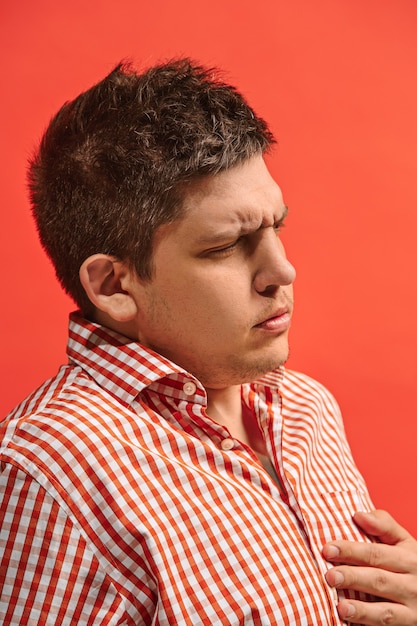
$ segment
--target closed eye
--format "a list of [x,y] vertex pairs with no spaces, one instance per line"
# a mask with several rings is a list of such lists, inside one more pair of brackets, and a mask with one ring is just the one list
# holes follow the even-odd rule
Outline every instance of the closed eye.
[[279,220],[276,221],[273,225],[273,227],[276,233],[278,233],[286,226],[285,222],[288,215],[288,206],[285,206],[282,214]]
[[275,232],[278,233],[285,227],[285,221],[283,220],[279,220],[281,221],[276,222],[273,226]]
[[243,238],[239,237],[238,239],[224,247],[212,249],[207,252],[208,256],[220,257],[229,255],[229,254],[233,252],[234,248],[235,250],[241,242]]
[[[206,254],[210,257],[216,257],[220,258],[228,256],[237,248],[245,242],[245,240],[249,238],[249,235],[243,235],[231,243],[226,246],[221,247],[208,250]],[[277,237],[285,226],[284,219],[281,219],[272,226]]]
[[[235,249],[245,244],[245,248],[249,249],[251,246],[250,242],[262,230],[269,227],[261,225],[260,227],[252,231],[240,235],[237,239],[226,245],[216,248],[212,248],[205,251],[203,256],[214,258],[219,258],[226,257],[233,253]],[[285,222],[288,212],[288,207],[285,205],[283,213],[280,218],[280,219],[273,223],[272,227],[277,236],[285,226]]]

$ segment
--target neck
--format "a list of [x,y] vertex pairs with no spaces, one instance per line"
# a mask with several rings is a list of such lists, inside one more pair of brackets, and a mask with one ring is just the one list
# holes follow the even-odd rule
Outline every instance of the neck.
[[237,385],[221,389],[206,389],[208,401],[207,408],[207,413],[213,420],[227,428],[232,436],[242,442],[249,446],[257,453],[266,454],[265,442],[257,424],[256,417],[251,413],[247,407],[242,407],[241,392],[241,386]]
[[207,412],[210,417],[217,422],[227,427],[231,431],[238,427],[242,420],[241,389],[240,384],[220,389],[206,389],[207,395]]

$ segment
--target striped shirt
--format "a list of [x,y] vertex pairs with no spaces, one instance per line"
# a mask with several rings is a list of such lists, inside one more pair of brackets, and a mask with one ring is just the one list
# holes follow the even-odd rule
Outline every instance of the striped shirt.
[[242,400],[258,419],[281,489],[262,466],[252,451],[206,415],[206,392],[198,380],[174,364],[142,346],[73,314],[70,320],[68,351],[69,363],[11,413],[0,425],[0,564],[0,623],[10,625],[211,625],[342,625],[336,610],[338,597],[323,578],[328,567],[320,552],[324,543],[334,539],[366,540],[350,518],[355,511],[373,508],[364,483],[353,461],[337,405],[327,390],[307,376],[282,368],[242,388]]

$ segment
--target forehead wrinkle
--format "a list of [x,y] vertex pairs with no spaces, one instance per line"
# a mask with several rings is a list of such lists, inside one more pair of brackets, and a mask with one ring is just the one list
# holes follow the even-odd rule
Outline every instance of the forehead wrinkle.
[[221,228],[210,232],[202,233],[198,240],[198,244],[211,244],[229,239],[233,239],[250,234],[262,229],[274,226],[276,223],[284,220],[288,212],[288,208],[285,204],[279,216],[275,214],[268,216],[262,215],[262,212],[240,210],[235,213],[228,222],[222,223]]
[[232,215],[221,215],[222,220],[211,223],[206,232],[202,233],[198,240],[199,244],[211,244],[230,239],[234,239],[259,229],[263,225],[259,215],[254,212],[242,209],[237,211]]
[[240,219],[241,228],[240,226],[241,235],[257,231],[263,228],[271,227],[284,220],[288,212],[288,207],[284,205],[277,211],[273,210],[269,211],[264,211],[260,210],[259,213],[255,212],[242,213],[242,217],[240,217],[239,213],[237,214]]

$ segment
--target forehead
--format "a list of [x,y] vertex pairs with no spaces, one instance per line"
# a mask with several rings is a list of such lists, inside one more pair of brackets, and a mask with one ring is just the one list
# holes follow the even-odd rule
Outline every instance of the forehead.
[[207,177],[194,184],[186,194],[184,204],[184,213],[181,219],[184,226],[194,226],[198,223],[201,228],[214,232],[223,227],[235,227],[249,230],[256,229],[263,225],[271,225],[281,218],[285,210],[285,206],[280,188],[270,174],[261,156],[256,156],[230,169],[213,176]]

